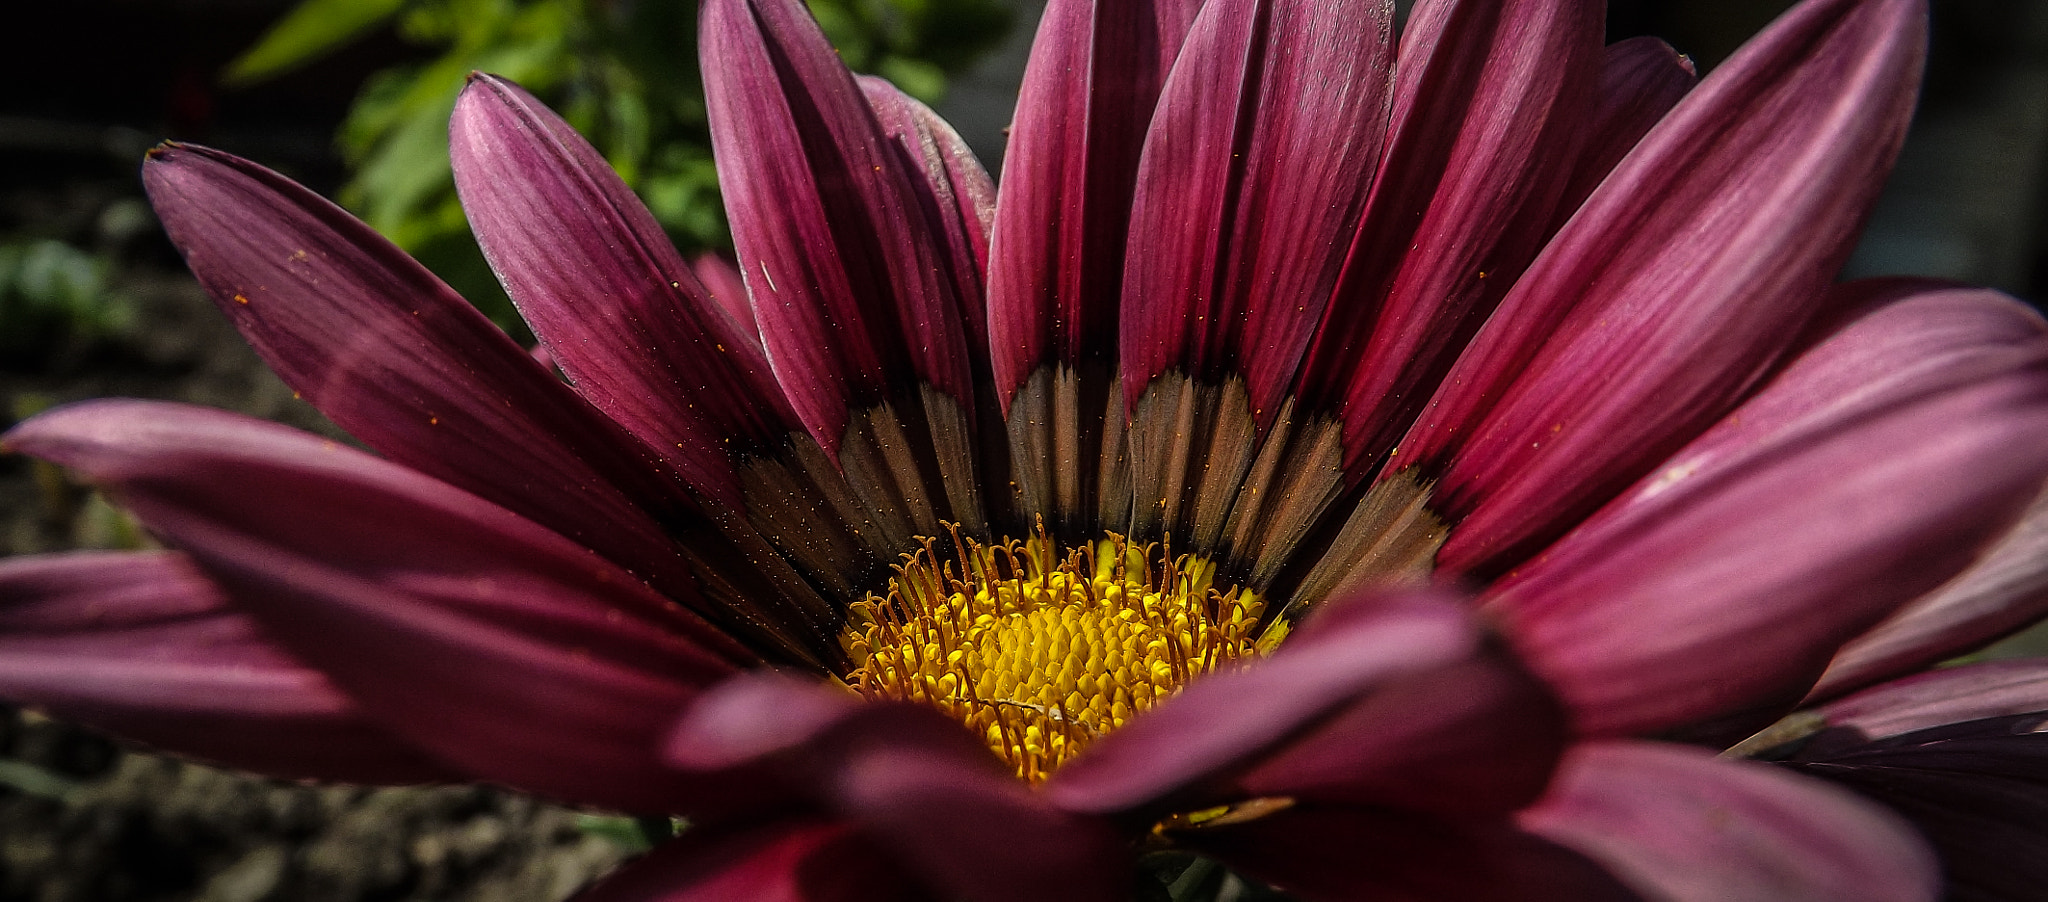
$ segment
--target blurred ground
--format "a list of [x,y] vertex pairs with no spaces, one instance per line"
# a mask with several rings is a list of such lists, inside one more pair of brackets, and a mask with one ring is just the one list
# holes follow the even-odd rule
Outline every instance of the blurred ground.
[[[166,135],[206,141],[271,164],[326,191],[341,177],[328,137],[362,75],[407,53],[391,35],[374,36],[350,55],[254,92],[223,92],[210,76],[287,4],[281,0],[77,0],[16,11],[0,40],[0,240],[49,239],[77,247],[110,265],[103,291],[133,308],[130,326],[111,336],[54,335],[0,351],[0,425],[52,403],[101,396],[169,398],[243,411],[334,434],[331,427],[265,371],[192,283],[140,204],[134,173],[143,149]],[[577,827],[578,813],[494,790],[463,787],[371,790],[262,781],[138,753],[68,726],[0,709],[0,902],[561,899],[626,856],[623,846]],[[2034,0],[1937,0],[1931,79],[1912,140],[1851,271],[1857,274],[1919,273],[1992,285],[2038,302],[2048,294],[2048,239],[2040,225],[2048,183],[2048,5]],[[123,542],[121,518],[91,494],[21,458],[0,458],[0,555]],[[1654,32],[1710,66],[1787,4],[1784,0],[1611,0],[1613,37]],[[994,168],[1040,0],[1017,0],[1022,25],[1010,44],[956,86],[942,108]]]

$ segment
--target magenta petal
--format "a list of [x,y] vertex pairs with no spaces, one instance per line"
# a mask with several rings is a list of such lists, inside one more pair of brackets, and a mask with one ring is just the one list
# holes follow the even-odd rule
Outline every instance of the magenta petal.
[[1613,172],[1520,280],[1459,360],[1391,463],[1439,474],[1433,506],[1459,524],[1437,558],[1440,569],[1491,575],[1556,536],[1728,411],[1797,343],[1833,273],[1840,267],[1904,135],[1925,50],[1925,0],[1808,0],[1764,31],[1688,95]]
[[702,5],[701,49],[713,146],[741,269],[747,280],[769,357],[794,409],[822,446],[836,454],[852,407],[875,403],[888,390],[914,379],[930,384],[967,408],[973,403],[968,327],[940,239],[922,213],[918,192],[858,87],[799,0],[708,0]]
[[966,143],[951,126],[930,109],[885,80],[870,76],[856,78],[884,133],[900,150],[905,170],[917,177],[910,180],[944,252],[957,296],[964,301],[964,319],[974,349],[987,347],[985,312],[980,302],[985,290],[989,236],[996,203],[996,185]]
[[521,313],[579,393],[641,440],[699,490],[732,507],[739,504],[737,479],[729,455],[735,442],[774,447],[799,426],[756,343],[716,307],[653,217],[591,145],[531,95],[504,79],[476,74],[457,101],[450,128],[453,168],[463,205],[483,251]]
[[1840,644],[1965,566],[2010,523],[2048,477],[2048,338],[2037,315],[1991,291],[1912,291],[1854,322],[1795,362],[1768,387],[1580,527],[1497,584],[1485,600],[1524,657],[1564,698],[1580,731],[1601,735],[1650,731],[1760,709],[1767,721],[1801,697]]
[[683,502],[673,478],[659,475],[641,459],[645,452],[419,264],[347,213],[269,170],[216,151],[178,144],[153,151],[142,173],[152,204],[196,277],[274,371],[341,427],[386,456],[534,519],[651,576],[673,576],[680,567],[660,530],[637,506],[662,510]]
[[1053,361],[1069,365],[1114,355],[1126,237],[1140,151],[1162,85],[1200,5],[1200,0],[1051,0],[1041,21],[1023,80],[1000,184],[989,258],[988,316],[996,392],[1006,412],[1012,396],[1038,366]]
[[681,836],[628,865],[577,897],[575,902],[914,902],[928,897],[906,879],[870,844],[841,824],[818,821],[775,821],[740,829],[688,828]]
[[757,345],[760,341],[759,331],[743,279],[734,262],[725,255],[715,251],[703,251],[691,259],[690,266],[707,293],[728,315],[735,325]]
[[1939,896],[1936,862],[1922,841],[1893,814],[1833,787],[1762,764],[1723,760],[1693,748],[1637,742],[1582,744],[1569,755],[1547,797],[1519,815],[1523,827],[1594,858],[1650,898],[1675,902],[1929,902]]
[[0,568],[0,697],[166,750],[276,777],[370,783],[408,783],[463,780],[464,776],[375,725],[320,673],[304,666],[261,634],[249,618],[229,608],[219,590],[178,554],[152,553],[87,553],[8,559]]
[[1123,280],[1120,359],[1126,399],[1134,404],[1150,380],[1171,370],[1218,379],[1240,372],[1247,376],[1252,409],[1269,417],[1278,411],[1342,265],[1344,245],[1364,208],[1370,173],[1379,160],[1392,86],[1392,2],[1316,3],[1305,0],[1211,0],[1197,17],[1161,95],[1139,166]]
[[699,688],[731,672],[743,656],[724,638],[587,550],[501,508],[408,469],[285,427],[217,411],[150,402],[101,401],[74,405],[29,420],[6,435],[7,446],[74,468],[110,489],[153,529],[181,546],[282,648],[325,674],[378,723],[475,776],[552,796],[632,811],[678,812],[696,809],[706,792],[659,761],[659,740],[667,725]]
[[[1425,595],[1411,598],[1364,599],[1350,605],[1332,604],[1271,656],[1241,669],[1203,677],[1174,697],[1092,744],[1084,754],[1061,767],[1043,788],[1051,802],[1073,811],[1104,813],[1168,802],[1208,781],[1256,766],[1264,755],[1300,739],[1304,757],[1290,770],[1267,771],[1261,779],[1279,786],[1296,779],[1309,788],[1330,775],[1317,765],[1346,759],[1336,746],[1354,725],[1341,716],[1356,706],[1375,707],[1375,695],[1385,692],[1394,707],[1426,701],[1445,702],[1426,691],[1400,688],[1403,680],[1470,660],[1479,649],[1479,632],[1455,599]],[[1404,763],[1401,751],[1374,746],[1384,738],[1409,736],[1398,732],[1358,737],[1362,748],[1350,751],[1349,762]],[[1379,773],[1353,774],[1356,787],[1389,789]],[[1311,731],[1334,722],[1340,736],[1317,736]]]
[[1909,603],[1881,623],[1842,646],[1809,697],[1817,699],[1836,696],[1854,688],[1915,671],[1978,648],[2041,620],[2048,612],[2048,493],[2041,495],[2017,524],[1975,564],[1941,587]]
[[1400,47],[1392,131],[1364,222],[1352,237],[1342,279],[1300,377],[1300,394],[1314,402],[1343,406],[1347,469],[1353,475],[1382,458],[1469,337],[1543,245],[1589,123],[1601,56],[1602,4],[1573,0],[1444,0],[1417,4]]
[[1623,887],[1606,871],[1578,853],[1496,821],[1441,821],[1370,808],[1294,808],[1243,824],[1176,835],[1176,840],[1286,891],[1292,897],[1319,902],[1454,900],[1458,902],[1640,902],[1643,898]]
[[1109,902],[1128,897],[1129,863],[1123,840],[1103,821],[1058,810],[983,755],[963,756],[934,745],[859,744],[834,781],[834,795],[842,814],[892,851],[948,897],[983,902],[1033,902],[1050,899]]
[[1699,82],[1694,62],[1657,38],[1644,36],[1620,41],[1607,47],[1601,69],[1598,99],[1584,149],[1574,168],[1560,207],[1561,220],[1573,213],[1638,142]]
[[1907,733],[1961,722],[2048,711],[2048,658],[1989,662],[1946,668],[1886,683],[1831,702],[1818,709],[1828,729],[1851,731],[1863,741],[1884,740]]
[[688,769],[709,771],[738,767],[766,757],[793,752],[815,741],[826,731],[860,713],[863,702],[850,692],[832,689],[818,683],[770,672],[739,674],[703,692],[668,737],[664,754],[670,764]]

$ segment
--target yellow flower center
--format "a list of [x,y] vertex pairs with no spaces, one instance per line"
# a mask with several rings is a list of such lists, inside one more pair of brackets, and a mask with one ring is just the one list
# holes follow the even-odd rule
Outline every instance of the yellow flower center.
[[885,592],[852,604],[840,641],[851,664],[845,682],[866,697],[924,702],[965,723],[1025,780],[1036,784],[1093,740],[1177,691],[1186,682],[1278,642],[1280,629],[1258,636],[1264,601],[1249,589],[1214,587],[1214,563],[1191,554],[1175,558],[1162,546],[1129,544],[1117,535],[1064,551],[1044,535],[984,546],[954,531],[952,555],[942,556],[931,539],[899,565]]

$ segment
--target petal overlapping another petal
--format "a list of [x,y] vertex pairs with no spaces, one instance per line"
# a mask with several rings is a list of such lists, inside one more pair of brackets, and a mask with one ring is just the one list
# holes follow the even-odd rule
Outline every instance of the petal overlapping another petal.
[[493,501],[577,540],[642,576],[687,593],[691,579],[649,511],[663,514],[690,508],[677,481],[649,464],[644,448],[577,396],[466,301],[388,241],[336,206],[265,168],[214,150],[174,144],[152,152],[142,174],[153,205],[195,276],[273,371],[338,425],[386,457]]
[[15,702],[166,750],[275,777],[380,784],[462,780],[466,776],[375,724],[321,673],[305,666],[263,635],[251,618],[230,608],[221,592],[178,553],[86,553],[10,559],[0,563],[0,695]]
[[1564,698],[1579,730],[1596,735],[1639,733],[1754,711],[1760,727],[1797,702],[1843,642],[1960,570],[2006,529],[2048,476],[2048,342],[2038,317],[1994,292],[1918,289],[1910,286],[1814,348],[1759,394],[1565,538],[1507,576],[1484,596],[1523,656]]
[[1776,367],[1822,308],[1817,301],[1842,263],[1906,132],[1925,51],[1926,6],[1923,0],[1828,0],[1797,6],[1718,68],[1643,139],[1545,249],[1467,348],[1389,465],[1440,474],[1432,506],[1459,524],[1437,557],[1440,570],[1486,577],[1500,573],[1560,534],[1727,412]]
[[221,412],[153,402],[99,401],[64,407],[23,423],[5,436],[7,447],[72,467],[109,489],[150,527],[175,542],[292,656],[323,672],[371,717],[401,737],[478,777],[558,797],[632,811],[686,812],[716,802],[718,795],[681,779],[658,759],[659,738],[671,717],[702,687],[754,659],[731,640],[591,552],[511,512],[414,471],[285,427]]
[[1082,756],[1064,765],[1045,786],[1046,797],[1066,809],[1093,813],[1199,807],[1266,795],[1388,806],[1459,815],[1512,809],[1539,792],[1563,740],[1561,717],[1544,691],[1497,650],[1489,649],[1461,604],[1448,598],[1425,595],[1405,598],[1363,598],[1332,606],[1270,657],[1240,670],[1210,675],[1091,745]]
[[732,508],[740,503],[731,454],[748,446],[773,447],[802,426],[784,400],[758,344],[716,306],[653,217],[591,145],[523,89],[494,76],[476,75],[458,100],[450,128],[453,168],[466,213],[481,247],[518,309],[578,392],[633,434],[699,491]]

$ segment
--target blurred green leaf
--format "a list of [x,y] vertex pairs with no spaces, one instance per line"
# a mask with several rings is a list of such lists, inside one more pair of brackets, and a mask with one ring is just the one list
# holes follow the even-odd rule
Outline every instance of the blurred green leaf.
[[305,0],[276,24],[251,48],[231,63],[221,77],[229,85],[245,85],[259,82],[291,70],[323,56],[354,38],[392,19],[406,5],[406,0]]

